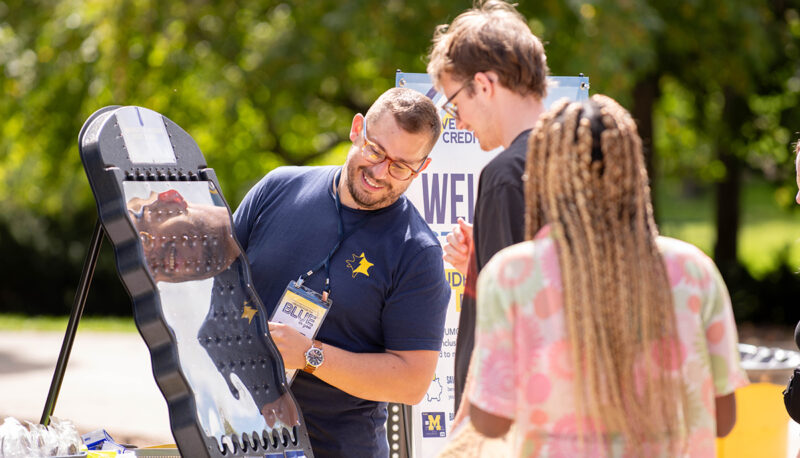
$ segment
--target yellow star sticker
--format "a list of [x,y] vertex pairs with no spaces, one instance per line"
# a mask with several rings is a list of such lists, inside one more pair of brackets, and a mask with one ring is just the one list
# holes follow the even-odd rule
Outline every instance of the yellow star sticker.
[[369,274],[368,269],[375,264],[369,262],[366,258],[364,253],[362,252],[361,256],[362,260],[359,265],[357,269],[355,269],[354,274],[357,273],[362,273],[367,276],[369,276]]
[[244,309],[241,318],[247,318],[248,320],[248,324],[250,324],[251,323],[253,318],[257,312],[257,309],[251,307],[245,304]]

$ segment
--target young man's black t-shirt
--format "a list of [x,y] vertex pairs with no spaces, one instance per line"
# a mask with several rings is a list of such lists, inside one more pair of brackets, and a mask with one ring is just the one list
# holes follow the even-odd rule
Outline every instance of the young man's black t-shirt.
[[519,134],[508,147],[485,166],[481,173],[475,210],[473,235],[474,239],[474,257],[470,259],[470,266],[459,319],[459,330],[455,358],[455,409],[457,410],[462,396],[474,343],[474,335],[476,315],[475,286],[479,272],[495,253],[506,247],[523,241],[525,225],[525,203],[522,176],[525,171],[528,139],[531,131],[530,129]]

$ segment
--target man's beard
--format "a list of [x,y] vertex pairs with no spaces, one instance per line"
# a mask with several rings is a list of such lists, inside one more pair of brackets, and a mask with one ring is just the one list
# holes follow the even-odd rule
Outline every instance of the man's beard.
[[[388,180],[378,180],[371,176],[365,167],[356,167],[348,165],[347,176],[348,176],[347,185],[349,193],[359,208],[367,210],[374,210],[386,207],[395,202],[403,191],[397,192]],[[383,187],[381,190],[374,194],[365,191],[361,189],[362,172],[372,181]]]

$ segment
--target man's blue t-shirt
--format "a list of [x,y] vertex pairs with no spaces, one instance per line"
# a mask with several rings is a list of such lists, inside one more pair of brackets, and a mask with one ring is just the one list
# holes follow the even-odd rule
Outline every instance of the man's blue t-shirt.
[[[320,341],[352,352],[363,353],[415,350],[440,350],[450,289],[444,274],[441,246],[423,219],[405,196],[381,210],[367,211],[341,207],[345,234],[357,227],[331,258],[330,271],[332,306],[317,335]],[[282,167],[270,173],[252,188],[234,214],[235,233],[250,262],[254,287],[270,315],[288,284],[323,260],[338,241],[338,222],[333,183],[339,167]],[[306,421],[315,456],[379,457],[388,455],[385,425],[387,414],[385,403],[356,398],[300,370],[291,387]],[[324,290],[325,270],[321,269],[304,284],[318,292]]]

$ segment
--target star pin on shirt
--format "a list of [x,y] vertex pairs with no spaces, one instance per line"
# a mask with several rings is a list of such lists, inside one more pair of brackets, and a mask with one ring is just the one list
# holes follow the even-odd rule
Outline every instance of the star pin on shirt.
[[352,273],[352,278],[356,278],[357,274],[362,274],[369,277],[369,270],[374,264],[368,261],[363,251],[360,255],[352,254],[351,259],[345,261],[348,269],[350,269]]

